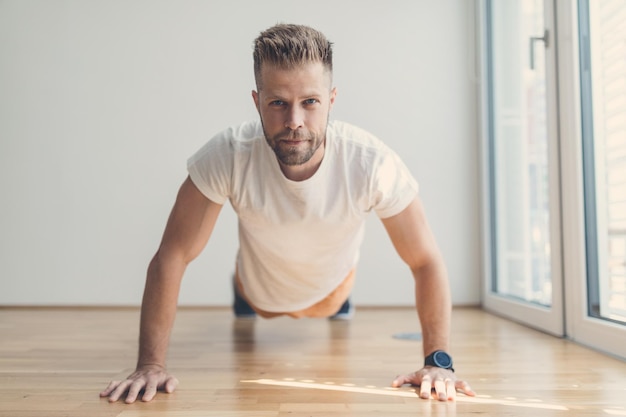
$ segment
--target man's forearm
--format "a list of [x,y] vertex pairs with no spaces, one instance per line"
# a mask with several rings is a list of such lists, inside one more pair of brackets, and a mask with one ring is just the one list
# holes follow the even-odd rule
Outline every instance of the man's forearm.
[[442,262],[433,262],[428,265],[414,271],[416,306],[420,321],[423,337],[423,348],[425,356],[436,350],[441,350],[448,351],[449,346],[451,311],[451,303],[449,287],[446,270]]
[[180,283],[186,266],[185,262],[157,253],[152,260],[149,266],[143,298],[141,312],[139,351],[137,368],[153,365],[165,367],[166,358],[169,340],[176,313]]

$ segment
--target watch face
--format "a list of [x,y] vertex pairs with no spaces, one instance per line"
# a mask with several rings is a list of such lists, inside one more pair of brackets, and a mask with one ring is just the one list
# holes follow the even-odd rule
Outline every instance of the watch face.
[[450,356],[446,353],[442,351],[439,351],[434,354],[433,359],[436,365],[439,367],[449,369],[452,365],[452,360]]

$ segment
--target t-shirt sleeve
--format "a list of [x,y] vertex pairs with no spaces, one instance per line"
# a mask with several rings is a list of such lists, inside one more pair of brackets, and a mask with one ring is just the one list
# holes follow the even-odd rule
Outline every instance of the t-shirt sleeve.
[[192,181],[200,191],[205,196],[212,201],[219,204],[224,204],[230,196],[233,160],[232,141],[229,139],[231,135],[230,130],[226,130],[210,139],[201,149],[188,159],[187,164],[187,170]]
[[418,184],[400,157],[394,152],[388,149],[388,152],[381,158],[374,171],[373,182],[374,194],[374,202],[373,207],[379,218],[384,219],[398,214],[407,207],[414,200],[418,193]]

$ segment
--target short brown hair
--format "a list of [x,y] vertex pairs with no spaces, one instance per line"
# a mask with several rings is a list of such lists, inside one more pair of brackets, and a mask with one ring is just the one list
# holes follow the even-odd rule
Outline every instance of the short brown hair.
[[263,64],[271,64],[284,69],[291,69],[309,62],[321,62],[332,75],[332,43],[319,31],[307,26],[290,24],[278,24],[262,32],[254,41],[254,71],[257,87],[260,88],[260,72]]

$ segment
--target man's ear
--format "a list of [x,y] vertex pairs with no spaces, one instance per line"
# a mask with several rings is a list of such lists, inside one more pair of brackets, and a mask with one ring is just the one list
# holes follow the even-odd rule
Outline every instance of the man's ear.
[[333,106],[336,98],[337,92],[337,88],[335,87],[333,87],[330,93],[330,104],[329,111]]
[[257,111],[260,111],[259,98],[259,94],[257,91],[253,90],[251,92],[253,100],[257,109]]

